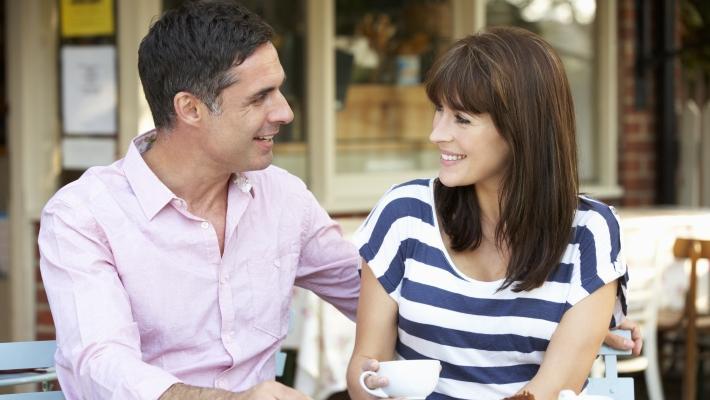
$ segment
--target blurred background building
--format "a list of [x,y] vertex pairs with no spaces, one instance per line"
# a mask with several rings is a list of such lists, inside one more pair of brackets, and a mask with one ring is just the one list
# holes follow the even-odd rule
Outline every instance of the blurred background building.
[[[423,78],[434,60],[453,40],[492,25],[516,25],[534,31],[549,41],[562,57],[572,87],[576,110],[582,191],[625,208],[661,206],[710,207],[710,120],[708,108],[708,2],[685,0],[248,0],[243,3],[263,16],[276,30],[275,44],[288,77],[283,90],[295,113],[295,121],[278,135],[274,162],[302,178],[329,212],[349,227],[356,224],[390,185],[417,177],[435,176],[438,165],[438,151],[427,141],[433,113],[424,91]],[[152,20],[164,10],[178,6],[183,0],[0,0],[0,58],[0,250],[0,341],[54,338],[52,320],[38,273],[36,239],[40,209],[58,188],[76,178],[90,165],[107,164],[123,156],[132,137],[153,127],[137,74],[137,49]]]

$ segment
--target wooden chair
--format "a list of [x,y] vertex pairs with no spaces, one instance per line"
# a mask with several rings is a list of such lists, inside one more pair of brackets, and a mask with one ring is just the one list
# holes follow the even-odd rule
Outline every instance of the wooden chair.
[[659,331],[663,332],[665,336],[670,336],[671,331],[679,339],[684,348],[684,356],[682,386],[683,390],[682,400],[694,400],[699,399],[698,394],[699,333],[710,337],[710,314],[699,315],[696,305],[697,285],[697,262],[701,259],[710,259],[710,240],[706,240],[691,238],[677,238],[673,247],[673,253],[676,258],[690,258],[689,286],[687,291],[684,310],[680,312],[663,312],[659,314],[658,325]]
[[[604,360],[604,376],[597,378],[589,378],[589,383],[587,387],[587,393],[591,395],[598,395],[610,397],[614,400],[634,400],[634,387],[633,378],[623,377],[618,377],[617,364],[617,356],[631,354],[631,350],[619,350],[611,348],[603,344],[598,354]],[[615,330],[613,333],[631,339],[631,332],[626,330]]]
[[22,342],[0,343],[0,386],[12,386],[33,383],[41,383],[42,392],[0,395],[0,399],[5,400],[61,400],[65,399],[60,391],[50,391],[50,382],[56,380],[56,373],[54,367],[54,355],[56,348],[56,341],[36,341],[32,342]]

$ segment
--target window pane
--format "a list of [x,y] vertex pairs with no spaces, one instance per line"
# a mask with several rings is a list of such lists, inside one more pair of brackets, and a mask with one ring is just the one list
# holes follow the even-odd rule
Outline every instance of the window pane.
[[[272,26],[275,32],[273,43],[278,51],[280,60],[287,76],[287,80],[281,89],[294,112],[294,120],[291,124],[281,127],[280,134],[275,137],[277,144],[274,148],[274,163],[307,181],[306,146],[305,116],[303,110],[305,102],[304,91],[305,84],[304,55],[303,49],[305,26],[303,11],[304,7],[304,1],[252,0],[241,0],[240,3],[263,18]],[[163,0],[164,9],[174,8],[188,0]]]
[[448,0],[376,0],[364,1],[336,0],[336,127],[336,172],[341,173],[353,173],[423,169],[436,169],[438,165],[438,152],[428,141],[433,115],[433,107],[428,100],[422,82],[435,57],[451,42],[451,6]]
[[488,0],[486,6],[486,22],[488,26],[501,25],[513,25],[522,27],[543,36],[555,49],[561,58],[568,76],[575,105],[579,159],[580,178],[583,183],[593,181],[597,178],[596,165],[598,143],[596,131],[597,93],[596,87],[597,63],[595,51],[597,45],[596,24],[596,0]]
[[280,132],[275,138],[276,144],[274,148],[274,164],[283,168],[307,182],[307,168],[306,157],[307,151],[304,107],[305,103],[304,89],[306,85],[304,63],[305,58],[304,49],[305,32],[304,1],[254,0],[241,1],[246,7],[262,16],[274,29],[275,33],[273,43],[278,52],[280,60],[287,77],[281,90],[292,109],[294,114],[294,119],[292,123],[281,127]]

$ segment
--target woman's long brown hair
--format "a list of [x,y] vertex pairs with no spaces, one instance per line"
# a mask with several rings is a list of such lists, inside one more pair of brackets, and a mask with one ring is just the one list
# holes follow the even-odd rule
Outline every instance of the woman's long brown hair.
[[[513,27],[498,27],[458,40],[433,66],[427,77],[427,94],[435,105],[446,105],[454,110],[476,114],[488,113],[510,150],[499,199],[500,219],[495,231],[495,240],[498,246],[507,245],[510,250],[510,259],[502,289],[516,282],[513,291],[524,291],[540,287],[557,266],[573,233],[573,220],[578,201],[578,180],[574,109],[568,81],[560,60],[550,45],[532,32]],[[443,230],[450,238],[452,250],[459,251],[476,249],[482,241],[481,213],[473,185],[462,187],[446,187],[437,180],[435,188],[436,206]]]

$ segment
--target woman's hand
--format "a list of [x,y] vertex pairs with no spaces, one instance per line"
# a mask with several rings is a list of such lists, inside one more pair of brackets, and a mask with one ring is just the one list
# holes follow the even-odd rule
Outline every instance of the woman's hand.
[[[364,378],[364,383],[369,389],[373,390],[387,386],[389,383],[388,379],[385,377],[377,375],[370,375]],[[379,364],[378,360],[374,359],[366,359],[362,364],[361,371],[364,372],[368,371],[377,372],[379,369]]]
[[616,327],[616,329],[628,330],[631,331],[631,340],[626,339],[623,337],[608,332],[603,342],[608,346],[618,350],[632,350],[632,355],[640,355],[643,345],[643,337],[640,326],[635,322],[626,318],[621,324]]

